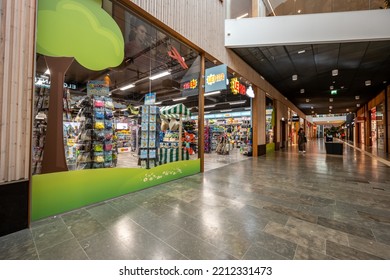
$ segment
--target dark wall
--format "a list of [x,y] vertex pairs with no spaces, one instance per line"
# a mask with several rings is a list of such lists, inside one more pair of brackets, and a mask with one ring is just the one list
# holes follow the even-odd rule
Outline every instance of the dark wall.
[[1,236],[27,228],[29,223],[28,224],[29,192],[29,181],[20,181],[22,182],[9,183],[0,185],[0,236]]

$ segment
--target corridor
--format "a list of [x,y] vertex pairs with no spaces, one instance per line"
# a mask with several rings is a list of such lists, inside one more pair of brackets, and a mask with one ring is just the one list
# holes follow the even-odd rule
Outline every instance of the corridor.
[[34,222],[30,228],[0,238],[0,259],[140,259],[144,260],[181,259],[201,260],[214,259],[261,259],[272,260],[315,259],[323,260],[340,259],[361,259],[365,260],[390,259],[390,162],[384,159],[378,160],[344,143],[344,156],[326,155],[323,138],[307,142],[306,154],[299,154],[296,147],[255,158],[248,158],[213,169],[206,160],[207,170],[204,174],[198,174],[57,216]]

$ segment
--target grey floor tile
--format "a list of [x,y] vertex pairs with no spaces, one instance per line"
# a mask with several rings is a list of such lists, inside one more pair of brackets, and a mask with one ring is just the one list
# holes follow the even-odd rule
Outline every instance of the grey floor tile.
[[374,255],[364,252],[342,245],[333,242],[328,240],[326,244],[326,254],[340,260],[377,260],[384,259]]
[[75,238],[68,240],[49,248],[42,250],[39,254],[39,258],[42,260],[87,260],[88,258],[86,254],[79,244]]
[[86,253],[89,259],[96,260],[134,260],[138,259],[136,255],[130,252],[124,244],[110,233],[108,231],[104,231],[99,233],[80,242],[81,246]]
[[105,226],[108,226],[114,221],[122,215],[124,215],[119,211],[117,210],[107,203],[106,203],[98,205],[89,207],[88,206],[87,210],[95,220],[96,220],[100,223]]
[[346,222],[341,222],[334,220],[328,219],[323,217],[319,217],[317,223],[322,226],[340,231],[368,239],[374,239],[374,236],[371,229],[369,229],[353,225]]
[[33,239],[32,235],[29,229],[25,229],[14,233],[0,237],[0,260],[34,260],[38,259],[38,255]]
[[330,256],[328,256],[322,253],[312,250],[309,248],[301,246],[298,246],[295,253],[294,259],[297,260],[334,260],[334,258]]
[[293,259],[297,245],[297,244],[287,240],[271,234],[269,234],[265,232],[259,232],[254,242],[253,241],[253,245],[256,248],[260,247],[277,254],[287,259]]
[[171,237],[166,242],[187,258],[191,260],[210,260],[217,259],[217,254],[219,251],[216,247],[203,241],[192,235],[183,230],[181,230]]
[[390,174],[386,165],[351,149],[342,156],[327,156],[324,150],[324,144],[322,139],[310,142],[307,156],[298,155],[295,146],[256,158],[247,158],[239,154],[219,155],[206,155],[206,172],[132,193],[70,212],[33,222],[30,229],[0,237],[0,259],[151,259],[155,260],[176,259],[303,259],[390,259],[390,232],[389,215],[390,197],[387,193],[390,189]]
[[38,252],[52,246],[73,238],[74,236],[65,224],[62,219],[59,218],[54,221],[31,229],[34,241],[37,248]]
[[76,238],[80,241],[84,239],[106,230],[104,226],[102,225],[95,219],[91,216],[89,216],[76,220],[72,220],[70,225],[68,225],[68,228]]
[[287,260],[287,258],[280,255],[272,251],[266,249],[259,244],[253,244],[248,250],[245,254],[242,259],[245,260]]

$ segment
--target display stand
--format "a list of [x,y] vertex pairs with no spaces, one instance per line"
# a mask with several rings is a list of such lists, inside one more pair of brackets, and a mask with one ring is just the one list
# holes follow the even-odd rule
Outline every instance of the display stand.
[[[178,144],[176,149],[174,143],[168,143],[169,145],[165,145],[167,143],[163,143],[164,145],[160,146],[160,163],[165,163],[173,161],[189,160],[189,154],[187,150],[183,148],[183,118],[187,118],[190,117],[190,111],[182,104],[176,104],[178,105],[168,106],[162,107],[160,110],[160,114],[161,118],[166,120],[173,119],[179,119],[179,125],[177,139]],[[162,142],[176,142],[176,140],[164,141]]]
[[141,138],[140,153],[140,157],[141,167],[148,169],[155,167],[157,164],[157,157],[158,159],[157,150],[157,106],[153,105],[143,105],[142,108]]

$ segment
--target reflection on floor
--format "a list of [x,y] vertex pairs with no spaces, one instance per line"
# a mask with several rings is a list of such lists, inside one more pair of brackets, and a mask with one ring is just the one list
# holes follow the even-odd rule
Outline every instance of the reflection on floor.
[[390,162],[381,162],[344,144],[344,155],[326,155],[323,140],[307,142],[307,154],[299,154],[296,146],[256,158],[250,158],[229,164],[229,156],[214,160],[216,164],[227,164],[219,168],[211,169],[202,174],[198,174],[57,216],[34,222],[30,228],[0,238],[0,259],[281,259],[390,259]]
[[[248,159],[248,157],[241,154],[239,148],[235,148],[230,151],[228,155],[220,155],[214,152],[212,153],[205,153],[205,171],[225,166],[229,164]],[[118,153],[118,160],[117,167],[123,168],[121,167],[141,168],[138,164],[138,156],[136,152],[129,153]],[[190,160],[199,158],[197,154],[190,156]]]

